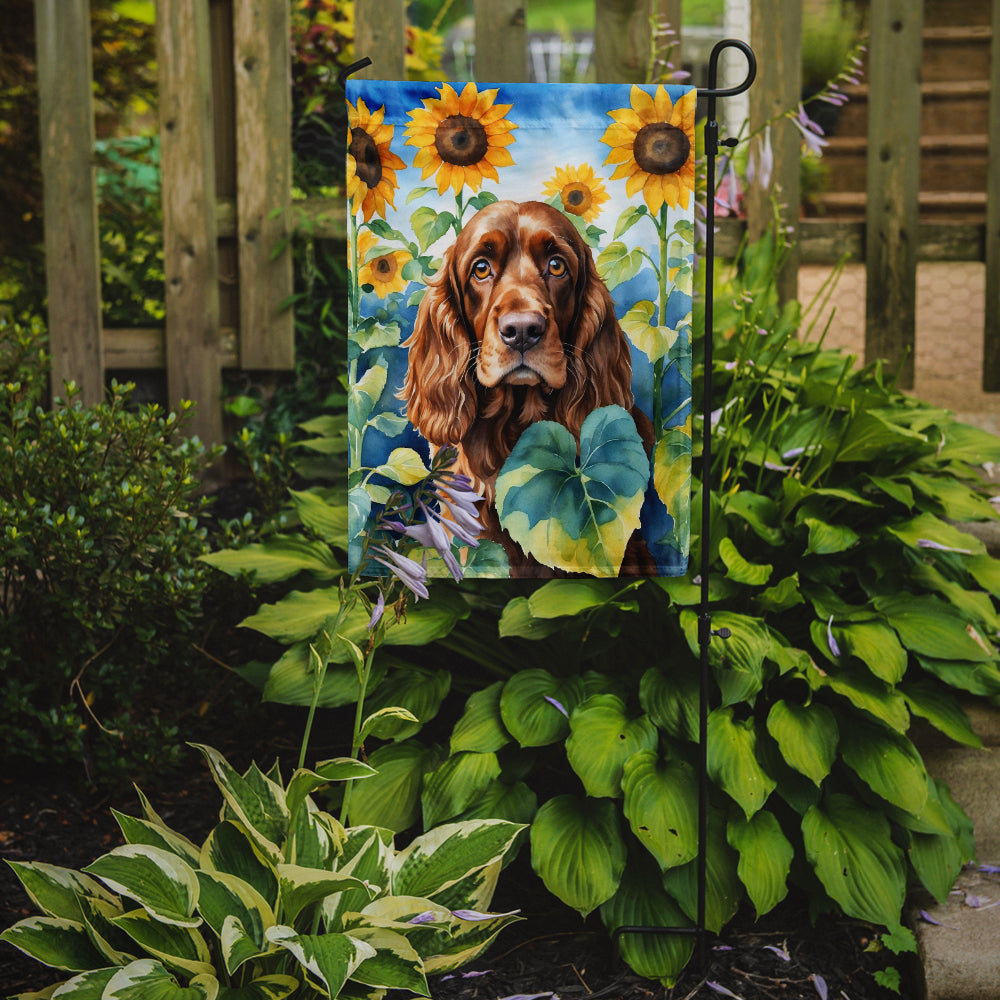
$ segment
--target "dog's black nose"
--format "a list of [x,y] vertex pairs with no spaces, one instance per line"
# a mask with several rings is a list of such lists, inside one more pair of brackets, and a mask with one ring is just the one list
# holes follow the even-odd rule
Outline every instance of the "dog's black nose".
[[545,318],[541,313],[530,311],[505,313],[499,320],[499,334],[505,345],[523,354],[536,345],[544,334],[546,325]]

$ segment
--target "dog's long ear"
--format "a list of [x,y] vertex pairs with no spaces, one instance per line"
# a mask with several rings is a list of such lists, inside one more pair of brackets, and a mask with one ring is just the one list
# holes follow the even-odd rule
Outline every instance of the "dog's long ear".
[[428,281],[428,288],[420,304],[413,332],[403,345],[409,348],[408,368],[403,388],[397,395],[407,401],[407,415],[411,423],[434,445],[459,444],[475,419],[477,406],[476,390],[472,370],[472,346],[462,314],[459,287],[453,272],[454,258],[453,247],[446,251],[440,271]]
[[626,337],[618,323],[609,291],[598,273],[589,249],[583,247],[579,299],[575,323],[567,338],[568,356],[567,381],[556,402],[555,418],[577,433],[586,416],[597,407],[616,404],[630,410],[634,402],[631,386],[631,350]]

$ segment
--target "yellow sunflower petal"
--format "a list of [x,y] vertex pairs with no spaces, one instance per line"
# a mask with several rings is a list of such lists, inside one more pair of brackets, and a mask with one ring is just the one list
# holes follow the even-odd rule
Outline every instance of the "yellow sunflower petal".
[[482,115],[479,119],[482,125],[487,128],[502,128],[505,130],[512,130],[518,127],[515,123],[504,120],[506,114],[510,111],[513,106],[512,104],[503,104],[499,105],[494,105]]
[[605,165],[613,163],[625,164],[633,161],[633,147],[631,146],[623,146],[613,147],[604,161]]
[[661,181],[661,175],[652,175],[644,173],[645,182],[642,186],[643,197],[647,205],[652,213],[656,214],[664,202],[664,198]]
[[652,176],[641,170],[638,170],[628,177],[626,184],[626,195],[631,198],[642,189],[644,184]]
[[[465,116],[470,116],[476,108],[479,95],[475,84],[470,81],[465,86],[458,100],[458,113]],[[491,93],[494,97],[497,91],[487,92]]]
[[637,133],[624,125],[614,124],[607,127],[606,131],[601,138],[601,142],[613,147],[619,147],[627,144],[630,148],[634,142]]
[[[442,163],[437,175],[437,187],[439,195],[443,195],[445,191],[451,183],[452,179],[452,175],[455,171],[454,165],[446,161]],[[426,178],[427,173],[423,174]]]
[[673,102],[663,85],[659,85],[655,93],[654,100],[654,105],[656,109],[657,117],[659,121],[669,122],[674,107]]
[[656,110],[653,98],[634,83],[631,88],[630,99],[632,107],[635,112],[640,118],[644,124],[648,124],[656,120]]
[[[488,178],[499,183],[499,177],[495,168],[489,161],[489,150],[484,158],[477,163],[475,167],[484,178]],[[474,168],[466,168],[467,171]]]
[[614,112],[614,119],[617,123],[630,129],[634,132],[638,132],[642,128],[645,123],[632,108],[622,108]]
[[513,157],[507,149],[490,147],[484,155],[483,159],[494,166],[500,167],[514,165]]

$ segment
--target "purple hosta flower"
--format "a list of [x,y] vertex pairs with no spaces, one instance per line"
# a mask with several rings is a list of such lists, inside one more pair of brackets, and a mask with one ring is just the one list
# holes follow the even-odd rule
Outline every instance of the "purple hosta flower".
[[813,974],[810,978],[812,979],[814,987],[821,1000],[827,1000],[828,996],[828,988],[824,978],[817,974]]
[[715,195],[715,204],[717,213],[725,215],[737,215],[743,195],[732,157],[727,157],[727,166],[724,172],[723,179],[718,188]]
[[373,557],[375,561],[386,567],[418,598],[422,597],[427,598],[429,594],[426,585],[426,558],[420,563],[385,546],[376,546],[373,552],[382,554],[385,558],[380,558],[378,554]]
[[448,974],[441,977],[440,981],[443,982],[457,978],[466,979],[477,978],[491,974],[493,970],[485,970],[481,971],[470,971],[453,974]]
[[988,864],[979,865],[977,870],[983,873],[990,874],[1000,874],[1000,866]]
[[566,709],[558,700],[551,696],[545,695],[543,699],[552,705],[563,715],[568,718],[569,714]]
[[822,156],[822,149],[829,143],[821,136],[825,135],[822,128],[809,117],[801,103],[800,102],[798,113],[790,116],[792,121],[800,132],[808,151],[818,156]]
[[774,156],[771,143],[770,124],[764,130],[763,135],[755,137],[755,141],[751,143],[747,169],[747,180],[749,184],[757,183],[762,189],[766,189],[770,186],[771,176],[773,172]]
[[367,626],[369,632],[373,631],[382,617],[385,607],[384,596],[380,589],[378,597]]
[[559,1000],[558,996],[552,992],[545,992],[543,993],[510,995],[499,999],[501,1000]]
[[918,547],[962,554],[972,555],[972,550],[950,546],[928,539],[921,538],[916,541]]
[[514,916],[519,914],[521,910],[516,910],[503,913],[489,913],[465,909],[451,910],[452,915],[462,920],[473,922],[485,921],[500,917]]
[[417,925],[434,922],[437,918],[435,913],[432,911],[424,911],[407,921],[408,924]]
[[484,498],[472,489],[468,476],[454,475],[451,483],[443,482],[438,484],[436,492],[440,502],[448,511],[450,516],[447,526],[450,531],[468,545],[478,546],[478,536],[482,529],[477,506]]
[[768,950],[772,952],[785,962],[790,962],[790,954],[785,948],[772,945],[765,945],[763,950]]
[[742,1000],[742,998],[724,986],[714,981],[706,981],[705,985],[713,991],[727,997],[734,998],[734,1000]]
[[841,655],[841,651],[839,646],[834,637],[832,630],[833,615],[831,614],[828,621],[827,634],[828,644],[831,652],[834,657],[839,658]]

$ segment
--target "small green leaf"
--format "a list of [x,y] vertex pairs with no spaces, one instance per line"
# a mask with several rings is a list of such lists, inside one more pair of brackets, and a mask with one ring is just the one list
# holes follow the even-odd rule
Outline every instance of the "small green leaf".
[[654,363],[668,356],[678,337],[678,331],[672,328],[651,323],[655,308],[654,302],[644,300],[635,303],[620,320],[620,326],[632,344],[641,351]]
[[788,891],[787,881],[795,851],[784,834],[774,814],[762,809],[751,818],[736,817],[726,826],[729,845],[739,852],[737,872],[755,908],[758,919],[772,909],[786,896]]
[[468,698],[463,715],[454,726],[450,742],[450,749],[453,754],[460,751],[495,752],[510,742],[511,738],[502,721],[500,706],[500,697],[503,687],[503,681],[498,681],[474,693]]
[[830,772],[836,757],[839,734],[836,720],[832,711],[826,706],[817,702],[802,705],[779,699],[773,705],[768,715],[767,726],[768,731],[778,744],[783,758],[792,767],[812,780],[817,787]]
[[763,770],[756,758],[756,733],[753,717],[740,721],[734,720],[732,707],[713,709],[708,718],[708,772],[711,779],[739,804],[748,819],[759,810],[776,786],[776,782]]
[[461,752],[452,755],[436,770],[426,776],[421,800],[425,828],[429,828],[456,817],[470,806],[500,774],[500,767],[495,752]]
[[387,461],[376,468],[376,472],[404,485],[415,485],[428,477],[430,473],[419,454],[411,448],[400,447],[394,449],[389,455]]
[[646,261],[644,254],[637,248],[630,251],[622,241],[616,239],[607,246],[598,256],[596,264],[598,273],[608,288],[612,289],[636,276],[643,267]]
[[727,568],[727,576],[736,582],[750,586],[762,586],[767,583],[774,568],[771,564],[754,564],[745,560],[729,537],[725,537],[719,541],[719,553],[720,557]]

